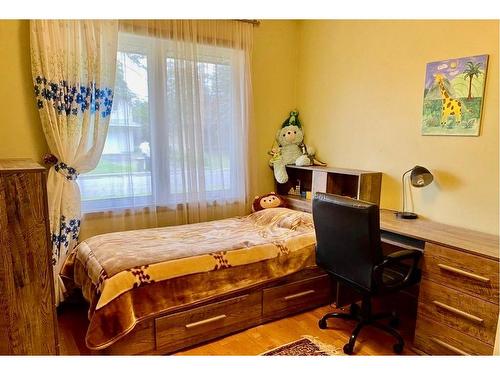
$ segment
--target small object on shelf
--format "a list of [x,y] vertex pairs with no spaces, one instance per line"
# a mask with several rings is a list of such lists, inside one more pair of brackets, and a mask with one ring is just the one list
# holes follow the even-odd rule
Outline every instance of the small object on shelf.
[[326,163],[318,160],[314,158],[313,161],[313,165],[317,166],[321,166],[326,167],[327,165]]
[[300,195],[300,191],[299,193],[297,193],[295,188],[291,187],[289,191],[288,190],[288,195]]
[[312,200],[312,192],[310,191],[306,191],[305,194],[305,198],[308,200]]

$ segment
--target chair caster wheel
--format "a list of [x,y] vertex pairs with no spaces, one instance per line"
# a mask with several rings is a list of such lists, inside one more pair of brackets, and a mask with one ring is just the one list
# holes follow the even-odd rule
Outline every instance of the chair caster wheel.
[[401,354],[403,352],[404,344],[400,343],[397,343],[393,345],[393,349],[394,353],[399,354]]
[[326,320],[321,319],[320,321],[319,319],[318,325],[320,329],[325,329],[327,328],[327,324]]
[[393,328],[398,328],[399,324],[400,323],[399,318],[394,316],[394,317],[391,318],[389,322],[389,326]]
[[344,353],[348,355],[352,355],[353,353],[353,346],[352,348],[349,344],[345,344],[343,348]]

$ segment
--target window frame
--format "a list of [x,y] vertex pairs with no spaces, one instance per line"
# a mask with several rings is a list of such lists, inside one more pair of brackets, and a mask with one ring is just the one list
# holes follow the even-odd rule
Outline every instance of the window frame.
[[[192,203],[185,197],[197,192],[185,191],[177,194],[171,186],[171,177],[164,178],[167,186],[162,185],[161,189],[166,189],[172,203],[155,203],[158,192],[157,179],[155,171],[155,149],[157,145],[154,138],[160,127],[154,124],[161,122],[154,110],[160,101],[155,94],[163,91],[166,98],[166,82],[162,82],[158,77],[167,78],[167,59],[186,60],[198,65],[200,63],[222,64],[231,67],[231,90],[234,90],[234,76],[233,72],[234,54],[244,52],[239,50],[227,47],[217,47],[217,52],[224,51],[223,56],[215,56],[209,53],[214,46],[197,43],[196,47],[199,51],[197,60],[189,59],[179,55],[170,44],[179,43],[179,41],[165,39],[128,33],[119,32],[118,53],[132,53],[146,56],[147,67],[148,101],[150,141],[150,153],[151,169],[150,173],[151,193],[146,196],[131,196],[115,198],[108,198],[89,200],[82,199],[82,212],[96,212],[117,209],[125,209],[147,207],[152,205],[161,206],[170,206],[182,203]],[[226,194],[226,200],[232,202],[244,200],[244,191],[239,191],[239,182],[232,182],[237,179],[233,169],[239,166],[230,167],[236,155],[232,155],[229,159],[230,164],[229,169],[230,185],[228,189],[206,190],[204,192],[207,201],[216,201],[222,194]],[[167,162],[167,169],[162,172],[170,177],[170,167]],[[231,114],[235,102],[232,97],[231,104]],[[164,133],[168,133],[168,129],[163,129]],[[129,175],[129,171],[123,175]],[[106,203],[112,201],[112,204]]]

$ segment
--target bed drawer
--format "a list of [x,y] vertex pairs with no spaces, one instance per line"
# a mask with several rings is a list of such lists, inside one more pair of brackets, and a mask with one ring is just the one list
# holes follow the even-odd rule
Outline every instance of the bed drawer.
[[331,287],[329,275],[323,275],[305,280],[269,288],[263,290],[263,316],[265,320],[273,319],[318,306],[329,304],[331,296]]
[[435,355],[491,355],[493,352],[493,347],[483,342],[473,338],[458,331],[445,326],[423,317],[419,317],[416,327],[414,343],[417,348],[428,354]]
[[480,298],[488,300],[493,303],[498,304],[499,292],[499,262],[491,260],[434,244],[430,243],[426,243],[424,254],[424,261],[422,267],[424,277],[438,283],[476,296]]
[[162,317],[156,319],[155,323],[156,337],[156,347],[166,352],[170,352],[196,344],[240,330],[254,325],[260,321],[262,307],[261,302],[262,296],[260,291],[253,293],[240,296],[225,300],[205,306],[174,314]]
[[427,280],[422,280],[420,287],[419,303],[418,310],[418,316],[423,316],[443,324],[494,346],[496,330],[498,319],[498,305],[483,300]]

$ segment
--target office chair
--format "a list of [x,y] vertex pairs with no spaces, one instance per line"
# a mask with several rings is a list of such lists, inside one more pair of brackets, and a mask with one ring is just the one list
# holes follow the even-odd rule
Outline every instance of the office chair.
[[[420,281],[420,272],[418,265],[422,252],[417,250],[403,250],[392,253],[384,257],[381,249],[379,207],[374,204],[353,199],[325,193],[316,193],[313,202],[313,217],[316,235],[316,264],[337,281],[353,288],[362,295],[361,306],[352,303],[349,313],[328,313],[319,322],[319,327],[324,330],[327,326],[327,319],[338,318],[359,321],[343,349],[346,354],[352,354],[357,337],[364,326],[371,325],[394,336],[397,341],[392,348],[397,355],[403,351],[404,341],[399,333],[394,329],[399,321],[396,313],[372,313],[371,297],[398,291]],[[383,325],[378,321],[384,319],[390,319],[390,325]]]

